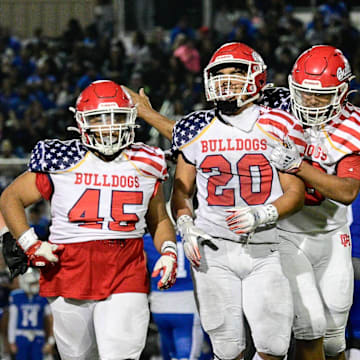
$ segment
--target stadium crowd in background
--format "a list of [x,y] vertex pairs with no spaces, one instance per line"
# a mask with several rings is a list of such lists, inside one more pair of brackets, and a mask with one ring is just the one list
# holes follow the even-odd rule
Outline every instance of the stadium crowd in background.
[[[49,138],[69,139],[74,136],[64,130],[74,122],[68,110],[80,92],[95,80],[110,79],[122,84],[126,84],[136,92],[142,86],[151,98],[153,107],[174,120],[195,110],[210,108],[204,97],[201,69],[205,67],[214,51],[219,45],[230,41],[243,42],[260,51],[268,67],[268,80],[278,86],[287,86],[287,77],[296,58],[304,50],[315,44],[330,44],[340,49],[349,60],[354,74],[358,79],[351,82],[353,90],[360,90],[360,51],[354,44],[360,41],[360,33],[350,19],[350,8],[343,2],[329,1],[316,9],[310,22],[305,23],[295,16],[293,7],[280,0],[264,2],[249,0],[247,4],[247,16],[233,17],[237,10],[225,4],[215,12],[212,27],[194,27],[186,16],[182,16],[172,29],[165,29],[149,24],[141,30],[135,30],[128,37],[120,37],[113,33],[114,24],[97,21],[84,28],[75,18],[69,21],[67,28],[59,38],[49,38],[39,27],[31,38],[18,40],[9,29],[0,26],[0,50],[2,54],[0,61],[0,138],[1,146],[0,157],[13,158],[27,158],[37,141]],[[137,140],[165,147],[169,145],[143,122],[137,134]],[[47,238],[47,220],[40,217],[42,210],[36,207],[30,212],[34,227],[40,226]],[[12,178],[1,173],[0,192]],[[360,96],[355,93],[351,100],[354,105],[360,106]]]
[[[360,38],[359,32],[350,20],[349,10],[343,2],[341,6],[321,5],[314,11],[312,22],[304,23],[294,16],[294,8],[283,1],[267,1],[269,2],[247,1],[247,16],[234,17],[238,10],[224,5],[214,14],[213,27],[193,28],[187,16],[182,16],[172,29],[163,29],[155,26],[146,32],[136,30],[126,38],[113,33],[113,24],[99,21],[96,17],[93,23],[84,28],[76,19],[70,20],[65,31],[58,38],[50,38],[39,28],[27,39],[17,39],[8,28],[0,27],[0,50],[2,54],[0,66],[0,140],[9,140],[14,156],[25,157],[39,139],[55,137],[66,138],[71,136],[65,129],[73,121],[67,109],[82,90],[94,80],[109,78],[121,84],[127,84],[136,92],[141,85],[151,97],[154,107],[158,110],[164,105],[163,111],[170,117],[208,107],[204,98],[200,71],[208,62],[212,53],[221,43],[232,41],[244,42],[256,50],[260,49],[265,62],[269,65],[268,80],[278,86],[286,85],[287,77],[296,58],[302,51],[314,44],[327,43],[341,49],[350,62],[355,75],[359,75],[360,49],[354,45]],[[149,140],[149,127],[143,126],[137,134],[140,141]],[[352,85],[354,89],[360,88],[360,83],[356,80]],[[360,104],[360,97],[355,96],[354,104]]]

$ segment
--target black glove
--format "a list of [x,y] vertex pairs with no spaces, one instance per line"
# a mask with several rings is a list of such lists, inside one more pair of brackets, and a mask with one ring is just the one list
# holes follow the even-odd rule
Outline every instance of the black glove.
[[11,279],[13,279],[17,276],[26,272],[28,268],[28,259],[26,255],[16,242],[10,233],[11,232],[7,232],[3,235],[2,244],[2,251],[5,262],[9,269],[10,273]]

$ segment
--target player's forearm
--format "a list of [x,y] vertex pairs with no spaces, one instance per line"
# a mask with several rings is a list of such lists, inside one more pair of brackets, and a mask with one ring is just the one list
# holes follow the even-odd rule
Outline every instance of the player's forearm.
[[183,192],[178,191],[175,189],[171,200],[171,204],[172,214],[175,220],[177,220],[180,216],[185,215],[193,216],[193,210],[191,198],[186,194],[181,193]]
[[304,201],[304,194],[303,192],[299,192],[299,190],[290,190],[286,192],[283,195],[272,203],[277,209],[279,216],[278,220],[286,217],[298,211],[303,207]]
[[335,175],[330,175],[323,172],[315,168],[309,164],[305,162],[303,162],[297,174],[298,176],[308,183],[318,191],[325,197],[342,203],[346,205],[350,204],[354,201],[357,196],[359,189],[360,182],[357,180],[349,178],[345,178],[339,177]]
[[24,205],[20,198],[13,194],[7,189],[5,189],[0,198],[0,209],[3,216],[6,224],[9,230],[17,240],[25,231],[29,229],[29,225],[26,216]]
[[167,241],[171,241],[175,243],[176,245],[176,237],[174,227],[169,218],[165,218],[167,219],[162,220],[157,226],[153,235],[153,239],[154,245],[159,252],[161,253],[161,249],[164,242]]
[[175,124],[175,121],[172,120],[152,109],[147,109],[147,110],[141,113],[140,117],[144,119],[147,123],[157,129],[160,133],[162,135],[166,138],[171,141],[172,137],[172,131]]

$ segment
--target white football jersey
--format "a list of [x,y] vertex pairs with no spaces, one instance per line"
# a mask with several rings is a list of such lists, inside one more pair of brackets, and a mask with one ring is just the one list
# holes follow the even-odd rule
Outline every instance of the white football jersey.
[[[321,131],[310,128],[305,129],[305,137],[307,145],[305,152],[305,160],[309,162],[313,166],[331,175],[336,175],[338,163],[345,157],[352,154],[359,153],[360,149],[360,112],[358,108],[348,103],[344,108],[340,116],[336,121],[332,121],[322,126]],[[342,226],[347,224],[347,206],[332,200],[324,198],[321,194],[308,184],[306,184],[306,194],[305,205],[302,210],[291,216],[278,222],[278,227],[286,231],[297,232],[321,232],[334,230]]]
[[[271,150],[266,143],[271,139],[283,140],[286,136],[290,136],[299,146],[305,148],[305,143],[302,137],[302,129],[291,115],[281,110],[274,110],[253,104],[239,115],[230,117],[219,115],[213,110],[196,112],[189,115],[176,123],[173,133],[173,147],[182,153],[185,159],[196,167],[197,171],[196,179],[198,206],[196,213],[195,224],[211,236],[233,240],[237,240],[239,236],[233,233],[228,227],[225,220],[230,214],[225,211],[233,207],[252,206],[271,203],[283,194],[277,170],[271,164],[269,158]],[[268,242],[277,242],[274,227],[270,228],[259,228],[251,242],[263,243]]]
[[117,158],[109,162],[105,162],[84,147],[79,140],[64,141],[54,140],[45,140],[38,143],[33,150],[29,166],[30,171],[46,174],[52,187],[50,196],[51,214],[52,221],[49,240],[54,243],[76,243],[94,240],[139,238],[143,235],[146,227],[145,216],[147,212],[149,201],[156,191],[158,182],[167,179],[167,170],[164,153],[160,149],[137,143],[124,150]]

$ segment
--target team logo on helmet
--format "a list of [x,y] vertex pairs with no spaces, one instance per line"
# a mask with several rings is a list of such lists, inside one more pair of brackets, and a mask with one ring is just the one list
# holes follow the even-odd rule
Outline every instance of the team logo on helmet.
[[264,63],[264,62],[261,56],[255,51],[253,51],[252,54],[252,56],[256,62],[263,63]]
[[351,75],[351,71],[350,66],[348,62],[345,62],[345,66],[344,68],[338,67],[336,74],[337,74],[337,79],[340,81],[342,81]]

